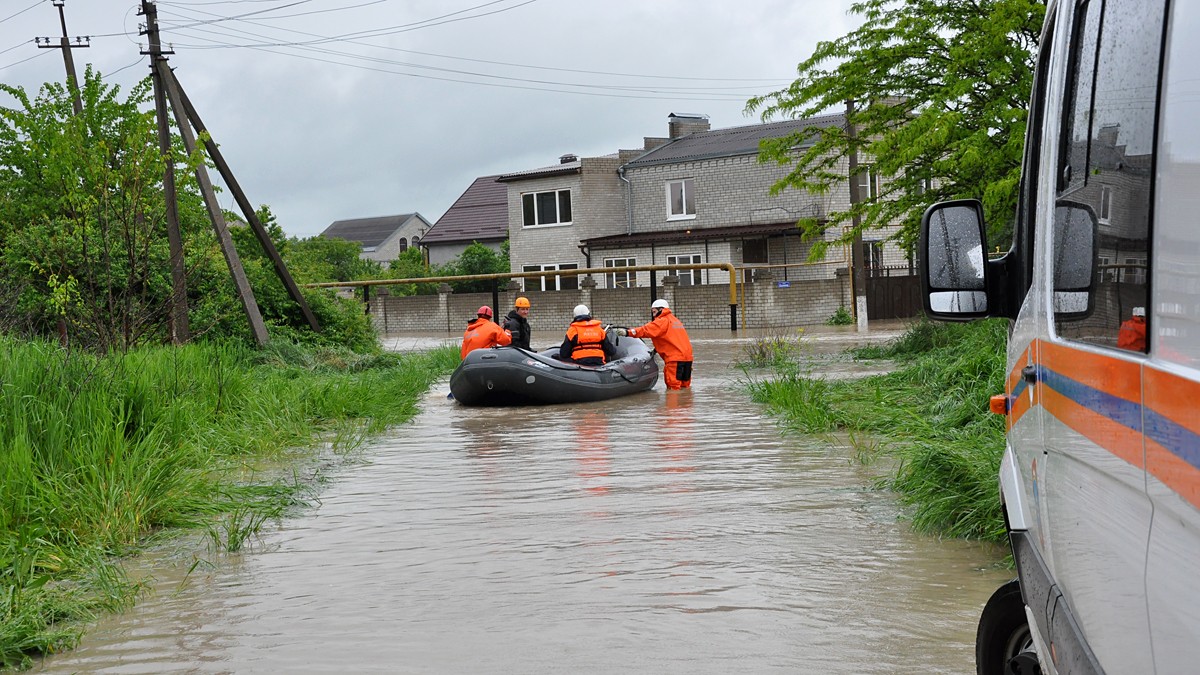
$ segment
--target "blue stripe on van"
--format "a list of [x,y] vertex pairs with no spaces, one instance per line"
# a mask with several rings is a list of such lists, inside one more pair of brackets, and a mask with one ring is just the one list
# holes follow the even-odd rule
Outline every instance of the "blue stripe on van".
[[1150,409],[1146,409],[1146,437],[1164,447],[1173,454],[1187,462],[1194,467],[1200,469],[1200,435]]
[[1038,365],[1038,380],[1076,403],[1094,412],[1110,419],[1137,432],[1142,432],[1142,414],[1143,408],[1140,404],[1112,395],[1089,386],[1040,365]]

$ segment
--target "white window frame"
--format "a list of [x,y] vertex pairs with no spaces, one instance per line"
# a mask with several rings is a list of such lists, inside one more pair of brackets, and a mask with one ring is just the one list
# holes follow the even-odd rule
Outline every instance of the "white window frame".
[[[605,280],[606,288],[633,288],[637,287],[637,272],[625,271],[627,272],[614,272],[605,274]],[[622,258],[606,258],[604,261],[604,268],[637,266],[636,258],[632,257],[624,257]]]
[[1111,216],[1111,209],[1112,191],[1111,187],[1107,185],[1102,185],[1099,203],[1098,222],[1102,224],[1109,224]]
[[[578,289],[578,275],[544,275],[539,277],[531,278],[526,277],[521,279],[523,291],[547,291],[574,290]],[[574,270],[579,269],[578,263],[553,263],[549,264],[539,264],[525,265],[521,268],[523,272],[551,272],[563,270]]]
[[884,267],[883,258],[883,244],[882,240],[870,239],[863,239],[862,244],[863,265],[865,269],[881,269]]
[[878,198],[880,190],[879,177],[876,168],[871,164],[862,164],[857,167],[858,173],[854,176],[858,186],[858,197],[859,201],[872,201]]
[[[1127,256],[1123,260],[1124,267],[1120,269],[1120,281],[1124,283],[1139,284],[1146,284],[1148,257]],[[1139,265],[1142,267],[1132,267],[1132,265]]]
[[[695,184],[693,178],[668,180],[665,186],[667,220],[690,220],[696,218],[695,194]],[[676,214],[672,191],[675,186],[679,186],[681,197],[681,211]]]
[[[702,278],[702,270],[695,269],[691,270],[675,270],[673,273],[678,276],[681,286],[690,285],[699,285],[703,283]],[[702,254],[696,253],[688,253],[684,254],[667,255],[667,265],[684,264],[703,264],[703,259]]]
[[[554,189],[522,193],[522,215],[522,227],[529,228],[567,226],[573,224],[573,200],[570,188]],[[555,208],[554,221],[539,222],[541,214],[538,208],[539,195],[555,194],[554,201]],[[568,208],[571,212],[566,220],[562,220],[562,198],[564,194],[567,198]],[[533,223],[528,223],[528,205],[527,200],[531,200],[533,207]]]
[[1097,257],[1098,267],[1100,274],[1101,281],[1107,283],[1114,283],[1118,281],[1118,270],[1112,266],[1112,257],[1105,255],[1101,255]]

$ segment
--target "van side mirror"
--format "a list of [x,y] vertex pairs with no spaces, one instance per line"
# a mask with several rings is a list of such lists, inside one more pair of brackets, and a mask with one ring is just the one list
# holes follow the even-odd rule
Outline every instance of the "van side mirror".
[[964,320],[989,316],[987,265],[985,253],[985,234],[981,203],[977,200],[956,200],[936,204],[928,208],[922,218],[920,244],[924,307],[929,317],[952,320]]
[[1098,219],[1093,209],[1086,204],[1059,199],[1055,208],[1053,238],[1054,260],[1054,292],[1053,301],[1056,320],[1065,321],[1082,319],[1090,315],[1094,306],[1093,300],[1096,280]]

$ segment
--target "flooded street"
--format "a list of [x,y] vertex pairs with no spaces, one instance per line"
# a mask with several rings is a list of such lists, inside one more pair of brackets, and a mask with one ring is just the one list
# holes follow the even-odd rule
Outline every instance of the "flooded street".
[[[466,408],[448,400],[445,381],[429,392],[417,419],[375,440],[356,461],[333,469],[318,506],[266,530],[245,555],[224,555],[188,574],[187,564],[154,570],[153,593],[127,614],[104,619],[88,633],[78,650],[45,661],[38,672],[159,673],[345,672],[458,673],[644,672],[649,673],[974,673],[973,642],[978,612],[993,589],[1013,574],[992,568],[996,549],[911,533],[893,496],[870,487],[879,470],[853,462],[853,453],[819,438],[784,436],[737,384],[743,375],[731,365],[743,343],[717,331],[697,334],[694,389],[667,393],[660,379],[654,390],[602,403],[506,409]],[[841,351],[853,335],[832,333],[813,337],[813,352]]]

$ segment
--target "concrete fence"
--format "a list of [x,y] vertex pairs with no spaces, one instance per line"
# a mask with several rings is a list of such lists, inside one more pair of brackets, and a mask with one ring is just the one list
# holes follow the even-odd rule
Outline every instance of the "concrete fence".
[[[831,279],[782,281],[765,274],[757,274],[754,281],[739,285],[737,328],[756,329],[822,324],[840,308],[852,309],[850,281],[844,274]],[[559,291],[521,291],[515,283],[499,293],[501,307],[495,308],[498,321],[511,310],[516,297],[524,295],[531,301],[530,323],[534,331],[560,333],[570,323],[574,307],[579,304],[587,305],[596,319],[615,325],[638,326],[650,319],[650,287],[604,289],[588,277],[581,279],[579,290]],[[475,318],[477,309],[492,302],[492,293],[452,293],[448,284],[442,284],[437,295],[392,296],[385,285],[372,289],[368,310],[379,333],[462,331],[469,321]],[[661,281],[657,291],[689,329],[730,329],[729,285],[725,284],[679,285],[677,276],[666,276]]]

